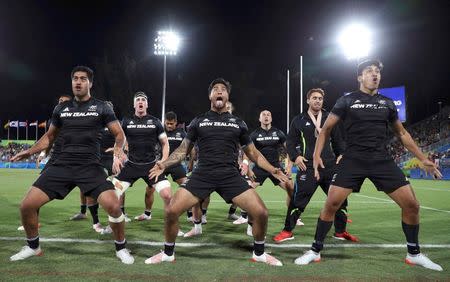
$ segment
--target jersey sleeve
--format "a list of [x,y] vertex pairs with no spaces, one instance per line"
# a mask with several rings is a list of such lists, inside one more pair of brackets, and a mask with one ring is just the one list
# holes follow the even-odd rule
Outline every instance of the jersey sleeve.
[[105,126],[111,122],[116,121],[117,121],[117,117],[115,115],[113,110],[110,106],[105,103],[103,106],[102,121],[103,119],[103,126]]
[[249,145],[249,144],[253,143],[251,138],[250,137],[248,130],[248,128],[245,122],[243,121],[241,121],[239,125],[239,126],[241,130],[239,138],[240,145],[244,147],[245,146]]
[[396,107],[393,101],[392,100],[388,100],[388,107],[389,111],[388,120],[390,123],[393,123],[398,120],[398,112]]
[[56,127],[59,128],[62,126],[61,118],[60,117],[60,113],[61,107],[62,106],[58,105],[54,108],[51,119],[51,124]]
[[286,137],[286,136],[282,130],[278,130],[278,134],[280,139],[280,143],[283,144],[285,143],[287,138]]
[[198,137],[198,120],[196,117],[190,124],[188,127],[187,136],[186,134],[186,139],[190,140],[193,144],[197,139]]
[[256,143],[257,134],[256,130],[254,131],[250,134],[250,138],[254,144],[255,143]]
[[296,116],[292,121],[290,127],[290,129],[288,135],[286,139],[286,145],[288,154],[291,161],[295,162],[295,161],[299,155],[300,156],[303,151],[302,133],[301,132],[300,119]]
[[344,96],[339,98],[331,111],[331,113],[332,113],[338,116],[340,118],[344,120],[348,109],[348,97],[346,96]]
[[159,120],[160,119],[156,119],[156,126],[157,134],[158,138],[162,133],[166,133],[165,132],[164,128],[162,124]]
[[184,139],[186,136],[187,135],[184,129],[181,129],[180,132],[182,138]]

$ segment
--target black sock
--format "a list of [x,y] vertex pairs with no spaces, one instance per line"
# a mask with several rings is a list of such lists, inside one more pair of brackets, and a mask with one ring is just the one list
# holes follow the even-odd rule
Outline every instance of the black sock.
[[298,208],[294,208],[293,206],[290,206],[287,211],[285,221],[285,225],[283,230],[291,232],[295,229],[296,223],[299,218],[300,218],[301,212]]
[[255,255],[260,256],[264,253],[265,245],[264,246],[265,242],[263,241],[254,241],[254,251]]
[[93,222],[93,224],[95,224],[99,223],[98,213],[98,209],[99,207],[98,202],[97,204],[90,206],[88,206],[88,208],[91,214]]
[[126,207],[122,206],[120,207],[123,214],[125,214],[125,208]]
[[316,231],[313,244],[312,245],[311,250],[312,250],[316,252],[320,252],[323,248],[323,243],[328,232],[331,228],[333,221],[324,221],[320,219],[320,216],[317,223]]
[[336,212],[334,221],[335,231],[337,233],[342,233],[346,231],[347,219],[346,210],[342,209],[340,209]]
[[174,252],[175,243],[169,243],[165,242],[164,245],[164,252],[167,256],[171,256],[175,253]]
[[85,214],[87,209],[87,205],[83,204],[81,205],[80,206],[80,213]]
[[187,217],[190,218],[193,216],[192,210],[188,210],[187,213]]
[[202,215],[205,215],[205,217],[207,213],[207,209],[202,208]]
[[248,214],[246,211],[242,210],[241,211],[241,217],[246,218],[247,218]]
[[151,210],[145,210],[144,213],[146,216],[150,216],[152,212]]
[[230,206],[228,214],[230,214],[230,215],[235,213],[236,212],[236,208],[232,206]]
[[27,237],[27,242],[28,246],[32,249],[37,249],[39,246],[39,236],[35,236],[37,237],[29,239]]
[[120,242],[121,241],[114,241],[115,243],[116,251],[119,251],[125,248],[126,248],[126,239],[124,239],[124,240]]
[[415,225],[411,225],[407,224],[402,221],[402,228],[405,235],[407,241],[407,245],[408,253],[415,255],[420,253],[420,249],[418,239],[419,228],[419,224]]

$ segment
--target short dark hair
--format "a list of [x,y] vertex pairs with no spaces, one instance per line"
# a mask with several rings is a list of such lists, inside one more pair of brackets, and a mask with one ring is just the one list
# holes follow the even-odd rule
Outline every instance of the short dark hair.
[[229,95],[231,92],[231,83],[223,78],[215,78],[210,84],[208,88],[208,95],[210,94],[213,88],[216,84],[221,84],[225,85],[226,88]]
[[94,74],[92,69],[86,66],[77,66],[73,68],[71,73],[71,77],[72,79],[76,71],[77,72],[84,72],[86,73],[88,78],[90,82],[93,82]]
[[146,94],[142,91],[139,91],[134,94],[134,98],[133,99],[137,98],[138,97],[144,97],[147,101],[148,99],[148,98]]
[[383,68],[383,65],[381,61],[376,59],[368,59],[370,60],[366,60],[358,64],[357,71],[357,75],[360,76],[364,70],[366,68],[370,66],[374,65],[379,68],[380,72]]
[[170,111],[166,113],[165,114],[165,119],[168,120],[177,120],[177,116],[175,112],[171,111]]
[[70,98],[68,99],[72,99],[72,95],[66,94],[62,94],[58,96],[58,98],[65,97]]
[[323,98],[325,95],[325,93],[323,89],[319,88],[312,88],[314,89],[310,89],[307,93],[307,99],[309,99],[312,94],[312,93],[316,92],[321,94]]

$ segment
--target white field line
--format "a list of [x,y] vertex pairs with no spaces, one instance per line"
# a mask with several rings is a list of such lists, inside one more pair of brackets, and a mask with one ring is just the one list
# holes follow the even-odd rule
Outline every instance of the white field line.
[[[406,244],[325,244],[325,247],[330,248],[405,248]],[[83,243],[106,244],[112,244],[114,240],[106,240],[84,239],[62,238],[42,238],[41,236],[40,241],[43,242],[53,242],[76,243]],[[207,246],[220,247],[222,244],[214,243],[176,243],[176,247],[202,247]],[[311,244],[267,244],[265,245],[274,248],[307,248],[311,246]],[[164,242],[144,241],[129,241],[126,243],[133,245],[158,246],[162,246]],[[419,246],[426,248],[450,248],[450,244],[422,244]],[[0,241],[24,241],[24,237],[0,237]]]
[[[420,190],[428,190],[435,191],[446,192],[450,192],[450,190],[445,188],[433,188],[419,187],[415,186],[414,185],[413,190],[419,189]],[[450,186],[450,183],[449,184]]]
[[[351,201],[352,204],[387,204],[386,202],[378,201]],[[263,200],[264,203],[286,203],[286,201],[284,200]],[[325,203],[325,200],[312,200],[314,201],[310,201],[309,203]],[[222,200],[211,200],[211,203],[222,203],[227,204]]]
[[[374,199],[386,202],[387,203],[395,203],[394,201],[386,199],[374,197],[364,195],[356,194],[355,195],[355,196],[368,198],[370,199]],[[443,210],[430,207],[420,205],[420,208],[423,209],[436,211],[448,213],[450,214],[450,211],[446,210]]]

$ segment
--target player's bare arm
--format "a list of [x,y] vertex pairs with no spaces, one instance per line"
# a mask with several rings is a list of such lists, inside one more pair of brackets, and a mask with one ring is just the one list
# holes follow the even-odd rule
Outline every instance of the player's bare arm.
[[318,178],[319,180],[320,176],[318,170],[319,166],[322,168],[324,168],[323,162],[321,158],[321,154],[324,147],[326,143],[329,139],[331,134],[332,129],[336,126],[339,121],[339,117],[336,115],[332,113],[330,113],[324,124],[318,137],[316,141],[315,148],[313,156],[313,165],[315,173],[314,174],[317,180]]
[[185,159],[186,155],[190,153],[193,147],[193,145],[191,141],[185,138],[184,138],[182,142],[178,148],[164,161],[160,161],[156,162],[155,166],[151,169],[149,174],[149,178],[152,179],[155,177],[157,177],[163,173],[166,168],[180,163]]
[[19,161],[32,155],[40,152],[47,149],[48,148],[52,145],[57,136],[59,132],[58,128],[52,125],[50,125],[50,127],[48,131],[30,148],[17,154],[11,158],[11,162]]
[[162,150],[162,154],[161,161],[165,161],[168,158],[170,149],[169,142],[166,134],[164,133],[160,135],[159,139],[161,146]]
[[113,169],[113,173],[117,174],[121,169],[123,166],[124,161],[126,160],[126,156],[123,149],[126,141],[126,138],[121,126],[119,122],[117,121],[113,121],[115,122],[110,122],[107,126],[109,130],[114,137],[115,139],[114,152]]
[[435,163],[427,159],[427,158],[416,144],[407,130],[403,126],[400,120],[396,120],[392,125],[395,134],[401,141],[404,146],[408,151],[412,153],[421,161],[423,165],[425,170],[433,174],[437,178],[442,178],[442,175]]
[[289,179],[279,168],[276,168],[269,163],[266,159],[255,146],[253,143],[252,143],[243,148],[243,149],[246,155],[250,160],[254,162],[261,168],[269,172],[275,177],[282,182],[286,182],[290,180]]

